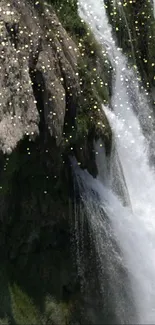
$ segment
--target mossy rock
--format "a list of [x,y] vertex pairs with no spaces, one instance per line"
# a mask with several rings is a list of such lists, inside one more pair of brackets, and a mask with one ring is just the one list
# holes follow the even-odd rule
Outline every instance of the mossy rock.
[[[77,72],[79,76],[81,91],[76,106],[76,114],[74,128],[69,115],[69,127],[64,126],[64,137],[58,148],[54,139],[47,134],[46,140],[41,134],[32,142],[27,136],[21,141],[10,156],[0,156],[1,202],[1,251],[4,260],[7,264],[7,277],[1,287],[5,298],[0,306],[0,317],[13,325],[41,324],[50,320],[50,325],[61,325],[56,323],[59,319],[63,325],[69,324],[70,313],[80,291],[77,277],[70,249],[70,222],[74,215],[74,190],[69,159],[69,154],[74,154],[83,168],[87,168],[95,178],[97,174],[97,169],[95,161],[94,140],[101,138],[105,141],[107,150],[111,147],[111,130],[101,105],[109,103],[111,95],[111,66],[106,56],[102,56],[106,51],[97,43],[87,25],[81,21],[77,11],[77,1],[50,1],[55,9],[63,25],[76,43],[79,51],[79,56]],[[45,10],[44,2],[39,10]]]
[[35,306],[32,300],[32,299],[29,298],[27,294],[22,291],[16,284],[12,284],[14,285],[10,286],[10,292],[12,311],[12,315],[16,325],[24,325],[31,324],[35,325],[36,324],[41,324],[39,312]]
[[58,302],[51,296],[47,296],[45,300],[45,309],[44,314],[42,320],[42,324],[45,325],[59,325],[57,324],[68,325],[69,323],[71,310],[69,309],[71,308],[69,304],[62,302]]
[[10,323],[9,318],[7,317],[3,318],[1,318],[0,321],[0,325],[9,325]]

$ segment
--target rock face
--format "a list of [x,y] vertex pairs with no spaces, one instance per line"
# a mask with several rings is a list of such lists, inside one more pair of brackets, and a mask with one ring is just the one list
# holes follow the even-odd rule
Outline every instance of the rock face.
[[1,40],[0,45],[1,56],[0,63],[1,76],[0,77],[1,101],[0,106],[0,146],[4,153],[8,153],[12,151],[25,134],[34,134],[38,133],[38,129],[39,115],[37,110],[29,73],[28,54],[27,44],[23,44],[23,37],[20,36],[19,23],[20,17],[18,12],[8,3],[3,2],[1,3],[0,20],[0,36]]
[[2,54],[0,62],[1,75],[0,82],[1,93],[0,114],[0,141],[2,152],[10,152],[25,135],[38,135],[39,115],[41,116],[41,123],[45,123],[51,135],[56,138],[57,143],[61,143],[66,107],[66,96],[74,94],[74,101],[79,92],[79,84],[77,72],[77,49],[75,44],[67,34],[59,22],[55,14],[47,7],[40,12],[31,5],[23,1],[19,2],[9,2],[1,1],[0,14],[0,24],[1,36],[0,49]]
[[[43,324],[66,325],[72,320],[72,324],[79,324],[83,302],[83,298],[80,291],[80,282],[75,263],[76,253],[71,250],[71,241],[75,229],[74,182],[70,165],[70,155],[75,155],[82,167],[87,169],[95,176],[97,172],[95,161],[95,153],[93,147],[94,140],[101,138],[105,142],[107,150],[110,146],[111,132],[106,118],[101,108],[101,103],[109,99],[109,89],[102,93],[97,77],[101,73],[103,78],[104,71],[100,50],[85,26],[83,28],[83,38],[79,46],[75,34],[74,41],[61,24],[52,6],[41,1],[23,0],[0,0],[0,142],[0,252],[1,260],[0,281],[0,322],[10,324]],[[110,85],[110,79],[108,74],[108,82],[106,82],[106,74],[101,86],[105,83]]]
[[155,84],[154,72],[155,72],[154,60],[155,42],[155,23],[153,11],[153,1],[141,0],[138,1],[134,0],[130,2],[126,0],[123,1],[121,6],[118,4],[111,1],[105,0],[106,5],[109,16],[110,22],[112,23],[113,29],[118,41],[119,45],[127,55],[132,63],[137,67],[140,73],[142,81],[146,88],[150,91],[154,90]]

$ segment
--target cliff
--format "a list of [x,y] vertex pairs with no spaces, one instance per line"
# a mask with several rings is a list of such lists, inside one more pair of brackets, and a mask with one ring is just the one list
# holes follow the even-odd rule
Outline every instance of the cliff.
[[[110,63],[102,58],[103,49],[96,43],[90,31],[78,16],[76,1],[71,1],[64,5],[62,1],[49,3],[42,1],[32,1],[0,0],[0,48],[1,52],[0,65],[0,153],[0,225],[0,248],[1,260],[0,283],[1,290],[0,297],[0,316],[2,324],[71,324],[79,324],[82,313],[83,300],[80,289],[80,280],[76,270],[74,253],[71,247],[72,233],[74,229],[74,183],[70,161],[70,156],[74,155],[82,168],[87,168],[95,178],[97,171],[93,141],[101,138],[105,145],[108,154],[111,143],[111,130],[100,104],[110,102],[111,88]],[[76,20],[72,20],[73,15]]]
[[118,44],[123,50],[128,57],[129,61],[140,74],[141,80],[146,89],[150,92],[154,93],[155,81],[154,75],[155,73],[154,55],[155,47],[155,23],[153,11],[153,2],[151,1],[142,0],[136,1],[137,0],[130,1],[124,0],[118,3],[116,2],[105,0],[107,11],[109,15],[109,19],[112,24],[114,33],[117,38]]

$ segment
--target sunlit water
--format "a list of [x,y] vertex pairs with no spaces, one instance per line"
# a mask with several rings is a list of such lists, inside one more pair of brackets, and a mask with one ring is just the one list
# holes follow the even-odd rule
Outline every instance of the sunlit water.
[[[116,317],[119,324],[155,324],[155,197],[155,175],[154,170],[150,166],[149,155],[152,144],[151,140],[154,139],[154,129],[152,112],[147,103],[147,92],[142,89],[143,95],[141,91],[137,79],[137,75],[132,69],[128,68],[126,60],[120,49],[117,48],[113,38],[111,28],[108,21],[104,5],[101,0],[87,0],[87,4],[84,0],[79,0],[79,11],[82,18],[88,22],[99,42],[105,47],[114,68],[115,75],[113,88],[112,107],[112,111],[107,107],[103,107],[111,126],[114,136],[114,144],[122,169],[123,173],[112,173],[113,177],[121,178],[124,173],[124,179],[129,197],[129,201],[128,206],[124,205],[113,185],[114,184],[107,179],[111,177],[111,172],[106,164],[111,162],[106,160],[105,155],[101,152],[97,160],[99,175],[97,180],[93,179],[88,173],[77,168],[75,169],[84,204],[87,212],[92,231],[96,240],[96,248],[100,257],[101,265],[101,287],[104,292],[104,280],[102,284],[102,273],[104,273],[105,263],[107,259],[108,270],[113,294],[113,302],[115,306]],[[127,274],[128,282],[121,272],[122,266]],[[93,190],[97,195],[98,200],[92,200],[92,196]],[[101,177],[101,171],[107,177]],[[115,248],[118,244],[119,251]]]

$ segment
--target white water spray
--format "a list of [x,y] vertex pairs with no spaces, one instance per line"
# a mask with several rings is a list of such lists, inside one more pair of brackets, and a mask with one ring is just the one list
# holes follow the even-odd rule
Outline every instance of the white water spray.
[[[127,66],[127,62],[120,49],[117,48],[115,44],[102,0],[87,0],[87,5],[84,0],[80,0],[79,7],[80,14],[83,19],[88,22],[93,31],[96,38],[106,49],[115,70],[115,83],[113,89],[113,95],[112,102],[113,112],[106,107],[103,108],[108,118],[114,134],[117,151],[123,170],[124,176],[131,202],[132,212],[128,207],[124,207],[111,183],[102,184],[100,174],[99,176],[100,180],[93,180],[87,173],[83,172],[77,171],[77,176],[85,187],[85,192],[91,192],[91,188],[98,192],[100,205],[108,217],[110,222],[110,227],[104,219],[100,209],[93,209],[92,203],[88,196],[83,194],[84,199],[96,241],[97,249],[102,265],[107,254],[109,254],[109,269],[113,290],[117,317],[119,324],[155,324],[155,201],[154,197],[155,189],[155,171],[150,167],[149,160],[149,153],[151,140],[154,139],[154,128],[152,114],[146,99],[147,93],[143,90],[144,95],[140,90],[136,73]],[[131,298],[133,295],[133,304],[135,308],[134,315],[132,315],[132,308],[127,309],[121,296],[121,288],[130,296],[128,287],[124,282],[120,285],[119,272],[116,268],[116,264],[122,265],[127,271],[131,288]],[[117,254],[112,244],[112,235],[119,246],[121,254]],[[104,237],[101,228],[107,234]],[[122,177],[120,174],[116,177]],[[101,164],[101,160],[97,164]],[[104,240],[107,236],[108,240]]]

